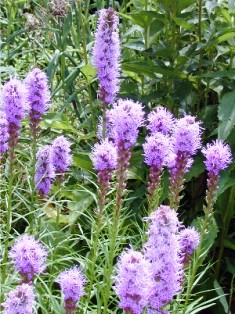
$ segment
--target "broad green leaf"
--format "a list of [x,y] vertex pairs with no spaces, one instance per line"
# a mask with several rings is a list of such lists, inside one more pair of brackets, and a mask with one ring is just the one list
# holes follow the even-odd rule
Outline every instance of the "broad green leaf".
[[132,49],[139,51],[144,51],[145,49],[145,43],[144,45],[143,41],[139,40],[134,40],[130,41],[123,45],[124,47]]
[[92,81],[96,76],[96,71],[94,67],[90,64],[88,64],[84,66],[81,69],[82,73],[84,74],[86,78],[88,83],[90,84]]
[[225,140],[229,135],[231,131],[235,124],[235,90],[224,95],[221,99],[218,110],[218,117],[219,121],[218,134],[219,139]]
[[128,71],[132,71],[145,76],[152,78],[156,78],[156,74],[161,74],[168,77],[179,78],[186,78],[186,74],[169,67],[165,67],[157,66],[151,63],[147,62],[128,62],[130,63],[126,63],[122,64],[122,69]]
[[220,285],[217,280],[214,280],[214,287],[216,292],[219,297],[219,299],[218,299],[223,308],[224,312],[224,313],[228,313],[228,304],[225,296],[225,292],[224,291]]
[[156,17],[160,16],[155,13],[157,12],[151,11],[141,11],[137,13],[125,14],[121,13],[119,14],[126,18],[130,20],[136,24],[146,29],[146,27],[147,29]]
[[91,158],[90,160],[89,154],[85,153],[77,153],[79,154],[75,154],[73,158],[73,165],[77,167],[82,168],[84,170],[92,171],[93,168]]
[[160,0],[158,1],[164,5],[166,9],[170,10],[170,11],[175,13],[180,12],[195,3],[196,3],[196,0],[177,0],[179,1],[173,0]]
[[177,16],[172,15],[172,18],[177,25],[181,27],[191,31],[195,31],[196,29],[195,25],[193,24],[188,23],[187,21],[181,18],[175,17]]

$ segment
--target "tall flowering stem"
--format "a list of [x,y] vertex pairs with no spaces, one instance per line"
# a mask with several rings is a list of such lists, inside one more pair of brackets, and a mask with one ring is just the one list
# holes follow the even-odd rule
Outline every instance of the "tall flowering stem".
[[108,304],[110,293],[110,289],[112,284],[111,275],[113,267],[113,262],[115,255],[117,238],[119,230],[119,219],[126,184],[127,170],[130,163],[131,149],[136,142],[138,135],[138,130],[142,125],[144,121],[144,114],[142,106],[138,103],[131,100],[125,99],[126,100],[119,99],[113,106],[113,108],[107,111],[108,129],[107,135],[115,144],[117,148],[117,162],[116,177],[117,185],[115,209],[113,215],[113,221],[110,230],[109,258],[105,273],[105,290],[103,294],[104,299],[104,313],[107,313],[108,309]]
[[120,46],[118,30],[118,17],[116,12],[111,8],[106,9],[99,10],[98,27],[95,36],[95,44],[93,50],[93,64],[97,70],[97,74],[99,82],[99,92],[98,90],[99,98],[102,102],[101,106],[103,110],[105,108],[110,104],[112,104],[115,99],[116,95],[119,90],[120,60]]
[[176,212],[168,206],[160,205],[158,209],[149,216],[148,221],[149,219],[148,239],[144,246],[144,253],[145,257],[150,263],[150,291],[148,297],[149,304],[148,305],[149,313],[153,310],[162,311],[164,306],[165,306],[172,300],[174,296],[181,291],[181,279],[183,275],[183,265],[179,256],[180,248],[178,237],[178,232],[180,225]]
[[[216,192],[218,189],[217,183],[218,184],[220,177],[220,171],[226,169],[232,161],[232,157],[231,150],[228,144],[223,143],[220,139],[208,144],[201,150],[206,159],[205,162],[206,169],[208,172],[207,186],[206,197],[206,206],[204,207],[205,217],[202,223],[200,231],[200,235],[201,241],[197,250],[194,262],[192,266],[188,284],[187,289],[185,302],[183,312],[185,314],[187,309],[194,281],[200,262],[203,246],[202,248],[203,240],[205,235],[208,231],[209,225],[213,215],[213,208],[216,198]],[[221,255],[222,248],[218,254]]]
[[9,170],[9,175],[8,188],[6,206],[6,232],[5,243],[4,247],[5,249],[3,257],[3,263],[2,282],[6,281],[5,280],[6,272],[6,267],[8,251],[9,239],[11,230],[12,220],[12,208],[13,188],[14,170],[15,152],[15,148],[18,142],[19,133],[21,126],[21,121],[27,113],[28,109],[25,92],[25,88],[23,84],[18,80],[13,78],[3,85],[2,92],[2,107],[5,114],[6,119],[8,123],[8,148]]
[[197,150],[201,147],[201,131],[200,122],[197,122],[193,116],[187,115],[186,116],[176,121],[171,139],[172,143],[172,153],[169,159],[168,164],[170,175],[169,182],[170,180],[170,207],[177,210],[179,206],[181,197],[180,194],[183,189],[185,179],[184,178],[185,173],[188,171],[192,164],[192,156],[196,154]]
[[149,206],[150,212],[154,210],[158,205],[159,195],[159,191],[161,180],[161,175],[163,170],[163,166],[167,165],[167,160],[170,149],[170,141],[168,136],[163,134],[159,132],[155,132],[154,134],[146,138],[146,142],[143,145],[144,152],[145,162],[150,168],[149,178],[148,185],[148,196]]
[[208,174],[207,184],[206,199],[207,204],[206,209],[206,215],[212,212],[215,200],[216,192],[218,189],[218,184],[220,177],[219,172],[227,167],[232,161],[232,157],[231,150],[228,144],[226,144],[219,140],[215,141],[206,145],[206,147],[201,150],[206,159],[205,163]]
[[32,137],[31,154],[31,178],[30,182],[31,188],[31,197],[32,207],[34,207],[34,213],[35,211],[36,201],[36,197],[35,180],[34,180],[36,169],[36,158],[37,142],[39,137],[40,129],[39,124],[42,118],[42,115],[48,110],[50,103],[50,93],[47,80],[46,74],[41,69],[35,68],[27,74],[26,79],[25,77],[24,83],[26,87],[27,95],[27,101],[29,106],[29,110],[30,128]]
[[90,277],[89,284],[88,296],[88,300],[90,300],[91,293],[93,281],[95,277],[95,268],[98,251],[98,242],[100,233],[102,229],[102,222],[105,206],[108,200],[107,194],[110,188],[110,181],[112,176],[112,172],[117,166],[117,150],[115,145],[107,139],[105,139],[95,145],[92,151],[91,157],[93,164],[94,169],[98,172],[98,187],[99,185],[98,194],[98,208],[96,212],[97,222],[96,220],[94,236],[92,243],[93,243],[90,261],[91,264],[89,268]]

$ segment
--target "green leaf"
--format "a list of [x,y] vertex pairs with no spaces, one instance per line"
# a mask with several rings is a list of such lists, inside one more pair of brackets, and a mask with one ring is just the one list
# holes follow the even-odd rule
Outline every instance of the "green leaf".
[[131,71],[141,75],[144,75],[151,78],[156,78],[156,74],[155,73],[164,75],[165,76],[175,78],[187,78],[186,74],[183,73],[174,69],[175,68],[157,66],[150,62],[140,62],[136,61],[138,62],[131,62],[122,64],[122,69],[127,71]]
[[196,29],[195,25],[193,24],[188,23],[188,22],[181,18],[175,17],[177,16],[172,15],[172,18],[177,25],[183,28],[191,31],[195,31]]
[[181,0],[177,1],[167,0],[159,0],[159,2],[163,4],[165,7],[167,9],[171,11],[177,13],[175,12],[180,12],[195,3],[196,3],[196,0]]
[[235,240],[227,238],[225,238],[223,242],[225,248],[226,247],[227,248],[235,251]]
[[86,78],[88,83],[90,84],[92,81],[96,76],[96,71],[94,67],[90,64],[88,64],[84,66],[81,69],[82,73],[84,74]]
[[224,94],[224,95],[221,99],[218,110],[218,117],[219,121],[218,134],[219,139],[225,140],[229,135],[231,131],[235,124],[235,89],[234,91]]
[[145,50],[145,46],[143,42],[144,41],[138,40],[133,40],[131,41],[130,41],[123,45],[124,47],[132,49],[139,51],[141,51],[141,52]]
[[77,167],[82,168],[84,170],[92,171],[93,169],[92,163],[90,158],[89,155],[90,154],[84,153],[77,153],[79,154],[75,154],[73,158],[73,165]]
[[157,12],[151,11],[140,11],[139,13],[135,13],[127,14],[120,13],[120,15],[130,20],[134,23],[146,29],[146,27],[147,29],[156,17],[158,17],[160,16],[155,13]]
[[[216,239],[218,231],[218,227],[216,221],[214,217],[211,217],[209,222],[207,225],[207,232],[204,232],[203,239],[201,239],[202,241],[202,247],[201,251],[200,264],[204,261],[209,251],[209,250],[214,243]],[[205,220],[201,217],[197,217],[199,218],[194,219],[192,225],[194,226],[200,231],[204,223],[203,220]]]

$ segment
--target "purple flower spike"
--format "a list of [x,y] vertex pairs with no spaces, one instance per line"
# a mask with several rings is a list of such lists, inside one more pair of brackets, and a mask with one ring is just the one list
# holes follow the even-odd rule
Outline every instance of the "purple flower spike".
[[190,256],[199,245],[200,243],[200,235],[198,231],[193,227],[189,227],[180,231],[179,235],[180,247],[180,255],[184,264],[187,264]]
[[53,167],[51,150],[51,146],[47,145],[42,147],[38,150],[36,157],[37,158],[36,169],[35,178],[36,190],[39,192],[40,196],[47,195],[49,194],[51,186],[51,184],[55,176],[54,167]]
[[118,17],[116,12],[111,8],[103,9],[99,11],[98,27],[97,31],[95,35],[95,44],[93,50],[93,63],[97,71],[99,82],[99,97],[102,102],[102,106],[103,108],[109,104],[112,104],[120,88],[119,84],[120,66],[120,46],[118,30]]
[[35,296],[33,290],[33,286],[25,283],[22,284],[18,286],[17,287],[17,288],[12,291],[8,292],[7,299],[4,303],[0,304],[3,306],[4,310],[3,309],[3,314],[32,314],[34,313],[33,308],[36,302],[35,301]]
[[117,146],[126,149],[130,149],[135,143],[137,139],[138,135],[138,128],[142,126],[144,121],[144,112],[142,107],[140,103],[131,100],[125,99],[126,100],[119,99],[107,113],[107,118],[112,130],[112,135],[111,135],[115,142]]
[[206,148],[202,148],[202,152],[206,159],[205,164],[208,172],[207,187],[206,196],[207,208],[205,208],[205,214],[212,212],[214,203],[216,198],[216,192],[218,188],[218,184],[220,177],[220,171],[226,169],[232,161],[232,154],[229,145],[220,140],[217,140],[209,144],[207,144]]
[[161,174],[163,170],[163,166],[167,165],[171,146],[169,137],[159,132],[155,132],[150,136],[146,138],[146,142],[143,145],[144,152],[145,162],[150,168],[148,187],[149,199],[149,204],[150,210],[153,210],[155,205],[154,198],[161,181]]
[[112,143],[107,139],[106,139],[99,143],[96,143],[93,149],[92,153],[91,158],[93,162],[94,169],[99,171],[108,170],[113,170],[116,168],[117,164],[117,151],[115,145]]
[[170,152],[170,141],[169,137],[159,132],[157,132],[153,134],[153,135],[146,138],[146,143],[143,144],[144,154],[145,159],[144,160],[147,165],[151,167],[151,166],[155,166],[159,169],[163,168],[162,167],[167,165],[168,160],[168,156]]
[[7,120],[10,125],[14,125],[15,127],[19,127],[20,125],[21,119],[23,119],[28,111],[28,104],[26,100],[26,93],[25,86],[18,80],[14,78],[10,80],[6,83],[5,83],[2,89],[2,93],[3,109],[5,111]]
[[137,314],[141,314],[148,301],[149,285],[149,263],[145,260],[143,255],[139,252],[129,249],[121,254],[117,263],[116,270],[117,275],[114,278],[115,284],[114,289],[119,297],[120,299],[119,307],[124,310],[128,313]]
[[168,132],[170,132],[172,128],[174,123],[174,119],[172,113],[165,108],[161,106],[158,106],[157,108],[148,115],[148,122],[147,129],[153,134],[156,132],[160,132],[165,135],[170,133]]
[[150,263],[151,284],[152,284],[149,296],[149,308],[161,311],[163,307],[169,303],[177,293],[179,293],[181,289],[181,284],[180,284],[183,272],[183,268],[179,253],[178,229],[180,224],[177,217],[177,213],[168,206],[161,205],[156,211],[152,213],[148,219],[149,221],[148,240],[144,246],[144,253],[145,257]]
[[71,149],[70,148],[71,143],[63,136],[58,136],[52,143],[51,150],[52,162],[56,173],[59,174],[63,173],[68,170],[72,163]]
[[206,159],[205,163],[207,171],[214,174],[214,175],[218,175],[221,170],[223,170],[228,167],[229,164],[232,163],[232,157],[231,150],[228,144],[224,143],[220,140],[217,140],[213,142],[208,144],[207,144],[206,148],[202,148],[202,152]]
[[197,122],[193,116],[187,115],[186,116],[176,121],[176,122],[171,139],[173,151],[169,158],[168,166],[170,169],[170,176],[169,180],[171,184],[170,187],[170,206],[176,210],[178,209],[180,202],[181,197],[180,194],[183,188],[184,180],[184,176],[191,166],[193,161],[191,157],[196,154],[197,150],[201,147],[201,131],[200,122]]
[[15,243],[9,252],[9,256],[13,261],[15,267],[21,276],[23,276],[23,282],[27,283],[28,282],[32,281],[35,275],[40,274],[44,271],[46,267],[46,263],[47,253],[43,246],[40,242],[35,240],[34,236],[29,235],[25,234],[17,239]]
[[174,152],[175,154],[182,153],[185,155],[190,156],[195,155],[197,151],[201,146],[201,131],[200,122],[196,122],[195,117],[188,115],[186,115],[186,116],[178,120],[175,125],[172,137],[173,146]]
[[84,288],[85,280],[84,276],[80,270],[77,266],[75,266],[69,270],[65,270],[60,273],[56,280],[56,282],[60,285],[62,292],[64,296],[65,305],[64,308],[68,310],[75,310],[79,307],[77,307],[77,303],[81,297],[85,294],[84,292]]
[[5,152],[8,148],[8,141],[9,137],[8,128],[8,122],[6,118],[6,116],[4,112],[0,111],[0,157],[1,159],[1,154]]
[[46,74],[38,68],[34,68],[31,72],[30,71],[26,77],[24,82],[27,89],[27,98],[30,108],[29,114],[30,118],[31,124],[36,125],[40,122],[42,116],[46,111],[49,107],[50,97],[50,93],[48,85],[47,80]]
[[9,141],[9,147],[13,149],[13,151],[18,141],[19,132],[20,128],[21,121],[26,115],[28,111],[28,104],[26,99],[26,95],[25,86],[17,79],[13,78],[3,85],[2,92],[2,97],[3,111],[5,112],[8,123]]

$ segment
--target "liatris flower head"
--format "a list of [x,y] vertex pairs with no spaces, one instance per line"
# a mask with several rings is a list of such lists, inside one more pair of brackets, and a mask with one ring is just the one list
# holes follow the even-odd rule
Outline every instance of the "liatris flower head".
[[49,107],[50,97],[50,93],[48,85],[47,80],[46,74],[41,70],[37,68],[36,68],[27,74],[27,75],[24,82],[27,89],[27,98],[30,108],[29,114],[31,122],[32,123],[37,125],[40,121],[42,116],[46,111]]
[[149,264],[144,258],[143,254],[139,252],[132,249],[130,249],[123,252],[120,256],[116,266],[116,274],[114,277],[115,284],[114,289],[120,299],[119,306],[120,308],[125,310],[128,314],[128,311],[133,314],[141,314],[148,301],[149,285]]
[[155,132],[150,136],[146,138],[146,142],[143,145],[145,160],[144,158],[145,163],[149,166],[155,166],[159,168],[160,169],[168,163],[168,158],[170,151],[170,140],[168,136],[163,134],[159,132]]
[[21,236],[17,239],[9,252],[9,258],[11,258],[15,267],[21,276],[23,276],[23,282],[31,282],[35,275],[40,274],[45,270],[46,266],[47,251],[44,247],[40,242],[35,240],[34,236],[25,234],[25,235]]
[[51,149],[51,156],[54,169],[57,174],[62,174],[66,171],[68,170],[72,163],[71,148],[70,150],[71,143],[63,136],[59,136],[52,142]]
[[111,8],[106,9],[99,10],[98,26],[97,30],[95,34],[95,44],[93,50],[93,64],[97,70],[97,74],[99,82],[99,97],[102,102],[102,107],[112,103],[115,99],[116,95],[119,90],[120,60],[120,45],[118,31],[118,17],[116,12]]
[[14,78],[12,78],[7,82],[3,85],[2,92],[2,97],[3,109],[6,115],[9,124],[19,128],[21,120],[25,117],[27,113],[29,108],[26,97],[26,93],[25,86],[18,79]]
[[33,286],[25,283],[22,284],[18,286],[14,290],[9,292],[7,296],[7,298],[5,302],[1,304],[3,306],[4,310],[3,309],[3,314],[32,314],[34,313],[33,308],[35,304],[35,295],[33,290]]
[[201,150],[206,159],[205,163],[207,171],[217,176],[221,170],[223,170],[228,167],[229,164],[232,163],[232,157],[231,150],[228,144],[227,144],[220,140],[216,140],[211,143],[207,144],[207,146]]
[[180,250],[180,255],[182,258],[184,263],[187,263],[189,257],[199,245],[200,243],[200,235],[198,231],[193,227],[189,227],[181,230],[179,234]]
[[185,155],[186,156],[190,156],[194,155],[201,146],[201,136],[202,130],[200,125],[201,123],[196,121],[195,117],[188,115],[187,115],[182,118],[177,120],[173,130],[172,141],[173,147],[175,154],[181,153]]
[[95,144],[92,152],[91,157],[93,164],[94,169],[99,171],[108,170],[113,170],[116,168],[117,164],[117,150],[114,144],[107,139]]
[[170,133],[168,132],[170,132],[172,128],[174,123],[174,119],[172,113],[162,106],[158,106],[157,108],[150,112],[147,119],[148,121],[147,129],[153,134],[156,132],[160,132],[165,135]]
[[52,146],[47,145],[42,147],[37,151],[36,157],[37,161],[36,165],[36,169],[35,178],[36,189],[39,193],[41,196],[49,194],[51,186],[51,184],[55,176],[55,173],[52,160],[51,147]]
[[60,286],[64,297],[65,303],[65,309],[68,309],[73,310],[77,309],[77,303],[81,297],[85,294],[84,290],[85,278],[81,271],[77,266],[73,266],[71,269],[65,270],[60,273],[56,280],[56,281]]
[[144,256],[150,263],[150,284],[149,303],[148,308],[161,311],[164,306],[166,306],[181,289],[181,281],[183,268],[179,253],[180,252],[178,237],[178,232],[180,224],[177,217],[177,213],[168,206],[162,205],[146,219],[149,221],[148,239],[144,246]]
[[107,113],[107,118],[111,126],[112,132],[111,136],[115,142],[117,146],[120,146],[125,149],[130,149],[135,143],[137,139],[138,135],[138,128],[142,126],[144,121],[144,112],[141,104],[137,102],[131,100],[125,99],[126,100],[119,99]]
[[8,121],[7,121],[5,113],[2,111],[0,111],[0,155],[6,151],[8,147],[8,141],[9,137],[8,128]]

